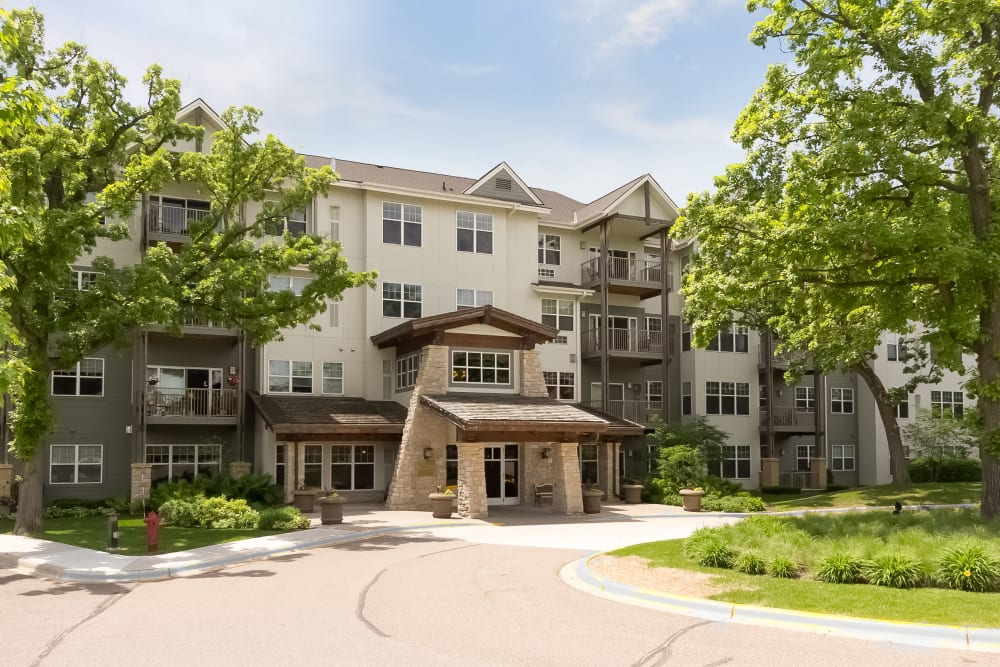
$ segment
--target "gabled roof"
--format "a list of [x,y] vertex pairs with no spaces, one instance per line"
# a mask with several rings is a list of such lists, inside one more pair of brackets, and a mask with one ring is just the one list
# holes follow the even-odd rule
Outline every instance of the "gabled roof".
[[[501,174],[506,174],[510,179],[514,183],[525,193],[532,203],[541,206],[545,205],[543,203],[527,184],[522,180],[506,162],[501,162],[483,176],[466,190],[463,194],[478,195],[482,189],[487,189],[489,194],[485,195],[494,198],[501,198],[497,192],[493,189],[486,187],[490,182]],[[517,201],[518,200],[511,197],[512,200]]]
[[404,341],[440,334],[450,329],[476,324],[485,324],[509,332],[533,345],[553,340],[559,334],[557,329],[492,306],[492,304],[474,308],[466,308],[450,312],[407,321],[371,337],[371,342],[380,348],[393,347]]
[[450,393],[435,395],[422,395],[420,401],[447,420],[466,431],[515,431],[520,430],[545,431],[604,432],[608,427],[607,421],[572,404],[563,403],[547,397],[530,397],[521,395],[501,394]]
[[644,174],[588,204],[576,212],[575,222],[579,225],[583,225],[606,216],[610,214],[632,194],[641,187],[648,183],[652,194],[661,198],[676,218],[678,211],[675,203],[650,174]]
[[201,98],[196,99],[182,107],[175,116],[178,120],[193,113],[200,112],[206,116],[220,129],[224,128],[225,124],[221,117],[216,111]]

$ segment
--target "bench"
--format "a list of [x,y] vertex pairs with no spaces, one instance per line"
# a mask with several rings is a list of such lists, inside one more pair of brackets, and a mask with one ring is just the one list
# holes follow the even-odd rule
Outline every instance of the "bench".
[[546,484],[534,484],[534,506],[540,505],[541,501],[547,498],[551,503],[553,499],[554,485],[550,483]]

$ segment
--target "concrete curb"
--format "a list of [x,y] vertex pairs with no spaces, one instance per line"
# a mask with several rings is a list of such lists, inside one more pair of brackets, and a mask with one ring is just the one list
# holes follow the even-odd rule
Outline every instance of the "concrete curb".
[[623,603],[719,622],[731,622],[772,627],[874,641],[884,641],[924,647],[967,650],[981,652],[1000,653],[1000,629],[949,626],[865,619],[735,604],[702,599],[637,588],[620,582],[600,577],[589,568],[589,561],[600,554],[593,554],[568,564],[561,569],[560,575],[566,583],[581,591]]

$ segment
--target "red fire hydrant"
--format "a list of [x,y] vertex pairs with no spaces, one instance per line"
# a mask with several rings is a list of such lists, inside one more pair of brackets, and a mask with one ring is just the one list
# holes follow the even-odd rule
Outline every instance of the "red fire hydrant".
[[160,525],[162,521],[156,512],[151,512],[145,517],[144,522],[146,526],[147,548],[147,552],[154,552],[158,550],[158,534]]

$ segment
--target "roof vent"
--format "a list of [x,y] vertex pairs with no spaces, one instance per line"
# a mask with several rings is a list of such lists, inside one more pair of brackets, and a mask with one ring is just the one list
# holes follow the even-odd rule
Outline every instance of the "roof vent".
[[495,180],[495,187],[497,190],[512,191],[512,182],[510,178],[503,178],[497,177]]

